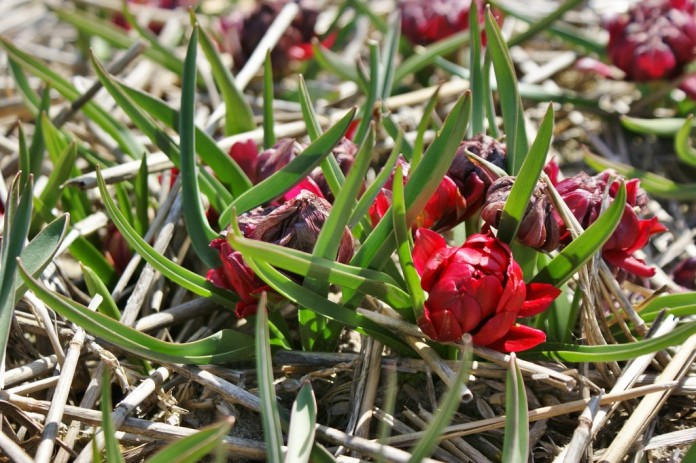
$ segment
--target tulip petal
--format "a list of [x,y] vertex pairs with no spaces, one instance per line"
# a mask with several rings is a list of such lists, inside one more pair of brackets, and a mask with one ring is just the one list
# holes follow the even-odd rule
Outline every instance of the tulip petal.
[[602,256],[609,264],[641,277],[647,278],[655,275],[656,271],[655,269],[649,266],[642,260],[636,258],[624,251],[618,250],[607,250],[602,252]]
[[232,145],[229,151],[230,157],[237,163],[247,176],[252,183],[257,183],[258,181],[256,173],[259,153],[255,142],[251,139],[244,142],[237,142]]
[[492,349],[503,352],[518,352],[530,349],[542,343],[546,340],[546,336],[543,331],[524,325],[514,324],[503,338],[487,346]]
[[283,201],[289,201],[299,196],[302,191],[308,191],[312,193],[321,198],[325,198],[320,188],[314,180],[310,177],[306,177],[296,185],[286,192],[283,196]]
[[504,337],[505,335],[515,323],[517,316],[517,312],[500,312],[484,322],[482,327],[475,333],[472,333],[473,341],[474,345],[483,346],[487,346]]
[[431,230],[423,228],[420,228],[416,230],[414,242],[413,255],[413,260],[417,273],[422,276],[428,261],[437,251],[446,247],[446,241],[441,235]]
[[526,285],[526,299],[522,305],[522,307],[519,311],[519,317],[525,317],[532,316],[542,312],[547,309],[554,299],[560,295],[561,291],[553,285],[545,283],[531,283]]

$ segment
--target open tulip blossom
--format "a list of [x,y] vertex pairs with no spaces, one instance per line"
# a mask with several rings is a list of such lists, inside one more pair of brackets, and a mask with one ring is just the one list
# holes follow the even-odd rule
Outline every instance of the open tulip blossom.
[[477,234],[470,236],[461,247],[449,247],[442,236],[430,230],[421,228],[416,231],[413,253],[414,266],[421,277],[421,286],[428,294],[423,314],[418,321],[420,327],[431,339],[442,342],[457,342],[466,332],[472,335],[474,344],[508,352],[527,350],[545,341],[545,332],[516,323],[518,318],[532,316],[544,311],[559,294],[560,290],[550,284],[540,283],[525,284],[522,271],[518,263],[514,260],[509,246],[490,234]]

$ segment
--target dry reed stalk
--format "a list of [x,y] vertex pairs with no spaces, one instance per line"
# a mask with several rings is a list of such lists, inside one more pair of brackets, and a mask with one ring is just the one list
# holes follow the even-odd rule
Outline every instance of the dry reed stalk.
[[[531,375],[533,379],[566,391],[572,391],[578,382],[572,377],[554,370],[550,368],[527,361],[521,359],[517,359],[517,364],[522,372]],[[490,361],[504,368],[506,368],[510,361],[510,356],[506,354],[484,347],[474,347],[474,353],[475,355]]]
[[[638,406],[630,416],[611,444],[598,460],[602,463],[617,463],[623,460],[635,440],[659,411],[671,393],[671,388],[663,391],[650,394],[643,398]],[[656,384],[679,381],[686,373],[696,354],[696,336],[692,336],[681,346],[671,361],[659,376]]]
[[[468,459],[474,463],[493,463],[487,457],[461,437],[453,437],[441,443],[445,448],[449,450],[449,444],[465,455]],[[433,414],[421,408],[418,413],[423,420],[423,423],[427,423],[433,419]]]
[[[157,439],[170,441],[175,440],[195,434],[199,430],[135,418],[126,418],[121,427],[123,431],[139,435],[147,439]],[[228,436],[222,441],[229,451],[240,457],[263,458],[265,454],[263,442]],[[0,400],[5,400],[25,411],[44,413],[50,406],[50,402],[17,396],[0,390]],[[102,415],[99,411],[67,405],[65,409],[65,417],[95,426],[102,425]],[[88,450],[91,457],[91,443],[84,448]]]
[[[115,408],[111,415],[114,429],[119,430],[129,415],[134,411],[136,407],[155,392],[169,376],[169,372],[165,367],[160,367],[154,371],[151,375],[125,397]],[[100,452],[104,447],[105,442],[103,432],[101,429],[94,437],[94,442],[86,445],[73,463],[87,463],[91,461],[93,447],[96,447]]]
[[[505,416],[491,418],[474,422],[448,426],[441,435],[441,439],[478,433],[495,429],[499,429],[505,427]],[[668,381],[659,384],[637,387],[615,394],[604,394],[599,403],[604,405],[619,401],[624,401],[656,392],[672,390],[678,385],[678,381]],[[581,411],[587,406],[591,399],[581,399],[557,405],[541,407],[530,410],[528,414],[530,422]],[[393,445],[405,445],[410,444],[422,437],[423,433],[419,432],[409,435],[395,436],[387,439],[386,442]]]
[[[615,393],[628,389],[634,385],[639,375],[646,370],[655,356],[655,352],[635,358],[628,363],[624,369],[622,375],[618,377],[610,392]],[[592,427],[592,431],[593,437],[602,428],[613,412],[617,409],[618,402],[609,406],[603,407],[595,415]],[[672,331],[678,325],[678,320],[673,317],[669,317],[656,327],[652,337],[664,335]]]
[[45,304],[30,291],[26,291],[24,298],[45,332],[57,357],[59,363],[63,363],[65,360],[65,353],[58,336]]
[[[410,461],[411,454],[400,449],[355,436],[349,435],[339,430],[322,425],[317,425],[316,430],[317,435],[333,443],[344,446],[357,452],[368,455],[374,458],[381,458],[383,462],[394,463],[406,463]],[[427,463],[437,463],[436,461],[426,457],[422,462]]]
[[575,430],[569,444],[563,448],[561,452],[554,458],[554,463],[579,463],[592,439],[592,429],[593,420],[596,415],[602,395],[601,394],[592,398],[578,419],[578,426]]
[[30,363],[22,366],[14,368],[5,372],[4,377],[5,387],[18,383],[24,382],[41,375],[53,369],[58,363],[56,354],[54,354],[37,359]]
[[5,455],[10,458],[10,460],[16,463],[33,463],[34,461],[24,450],[4,433],[5,432],[0,431],[0,448]]
[[[35,455],[34,460],[38,463],[50,462],[53,455],[54,448],[59,429],[72,385],[72,383],[86,336],[84,329],[78,327],[75,331],[75,335],[70,342],[67,354],[63,362],[60,375],[51,403],[51,405],[46,415],[45,424]],[[104,299],[98,295],[93,298],[88,308],[94,312]]]

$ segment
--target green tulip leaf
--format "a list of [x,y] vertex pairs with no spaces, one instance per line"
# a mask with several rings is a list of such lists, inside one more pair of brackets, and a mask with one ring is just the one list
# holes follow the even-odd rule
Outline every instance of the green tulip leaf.
[[674,144],[678,158],[683,162],[691,166],[696,166],[696,150],[692,145],[690,141],[690,132],[691,134],[693,116],[690,115],[685,121],[683,125],[676,134]]
[[505,434],[502,455],[502,461],[511,462],[515,461],[522,462],[528,460],[529,450],[529,432],[528,403],[522,375],[515,355],[511,354],[506,377],[505,394]]

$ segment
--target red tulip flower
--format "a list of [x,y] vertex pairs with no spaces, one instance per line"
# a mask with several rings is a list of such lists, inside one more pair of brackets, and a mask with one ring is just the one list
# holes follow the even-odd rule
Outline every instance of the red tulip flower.
[[[668,229],[661,224],[656,217],[649,219],[639,219],[636,209],[639,210],[647,204],[647,196],[639,187],[639,179],[626,180],[627,201],[619,224],[602,249],[602,256],[612,267],[642,277],[652,277],[655,273],[655,269],[648,266],[641,260],[632,255],[645,246],[653,234],[664,232]],[[583,228],[589,227],[600,215],[605,194],[612,198],[616,196],[620,185],[618,176],[610,171],[605,171],[595,176],[590,176],[583,172],[558,182],[555,186],[561,196]],[[570,242],[570,234],[566,231],[560,240]]]
[[680,74],[686,65],[696,57],[696,21],[694,17],[694,0],[644,0],[633,5],[627,13],[612,18],[606,26],[610,36],[607,50],[612,63],[625,72],[627,80],[644,81],[671,78]]
[[[428,228],[442,232],[450,229],[463,221],[466,208],[466,203],[453,180],[447,176],[445,176],[423,209],[418,215],[412,227],[417,228]],[[376,198],[369,211],[370,216],[373,227],[380,221],[391,205],[392,201],[392,194],[393,174]],[[404,185],[410,165],[401,159],[397,162],[401,165],[404,174]]]
[[510,247],[490,234],[477,234],[470,236],[461,247],[448,247],[440,234],[427,229],[420,229],[416,231],[413,258],[416,269],[421,277],[421,286],[428,294],[424,312],[418,321],[420,327],[431,339],[442,342],[457,342],[466,332],[472,335],[474,344],[508,352],[521,351],[534,347],[545,340],[545,332],[515,323],[518,318],[536,315],[546,309],[561,291],[549,284],[525,284],[521,268],[513,258]]

